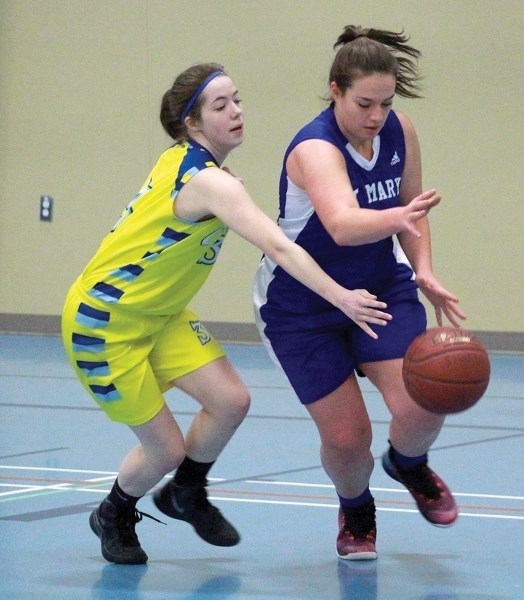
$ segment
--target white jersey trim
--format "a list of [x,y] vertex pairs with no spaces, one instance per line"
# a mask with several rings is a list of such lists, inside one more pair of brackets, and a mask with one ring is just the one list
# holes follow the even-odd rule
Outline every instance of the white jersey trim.
[[372,146],[373,152],[373,157],[369,160],[368,160],[355,150],[355,148],[348,142],[345,147],[348,152],[355,162],[362,168],[368,171],[370,171],[374,168],[379,157],[380,145],[380,136],[376,136],[373,140]]

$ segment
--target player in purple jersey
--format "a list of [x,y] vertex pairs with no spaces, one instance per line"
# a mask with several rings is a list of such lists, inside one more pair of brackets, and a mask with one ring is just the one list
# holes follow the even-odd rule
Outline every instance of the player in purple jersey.
[[[419,143],[413,125],[406,116],[391,109],[395,95],[411,98],[419,97],[417,50],[407,44],[408,38],[401,33],[347,26],[334,45],[338,50],[329,75],[330,105],[295,136],[286,152],[280,184],[279,225],[288,237],[306,249],[333,279],[351,289],[366,289],[384,302],[393,319],[378,334],[368,335],[340,312],[286,274],[268,257],[263,257],[255,281],[254,299],[258,326],[269,353],[281,365],[298,396],[311,415],[320,433],[322,464],[334,484],[340,501],[337,553],[341,559],[376,559],[375,503],[368,485],[375,462],[370,450],[372,434],[370,421],[355,373],[365,374],[381,394],[392,416],[389,433],[390,447],[382,461],[388,474],[405,485],[412,494],[423,516],[434,525],[450,525],[458,517],[455,501],[445,483],[427,466],[427,453],[440,432],[444,418],[420,409],[407,394],[402,379],[402,359],[411,341],[427,327],[426,314],[417,294],[419,288],[434,307],[439,325],[445,315],[454,326],[465,316],[458,306],[458,299],[442,287],[433,273],[427,212],[420,215],[415,207],[425,200],[436,206],[441,199],[436,189],[423,192]],[[412,218],[400,222],[410,209]]]

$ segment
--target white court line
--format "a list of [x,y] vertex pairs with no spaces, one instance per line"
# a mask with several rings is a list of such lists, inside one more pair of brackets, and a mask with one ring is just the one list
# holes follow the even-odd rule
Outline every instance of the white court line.
[[[260,504],[284,506],[292,506],[322,508],[338,509],[338,504],[330,504],[314,502],[256,499],[223,497],[210,494],[209,499],[216,501],[233,502],[251,504]],[[84,492],[102,494],[107,494],[110,490],[71,487],[75,484],[59,484],[55,485],[33,487],[29,487],[5,493],[0,493],[0,497],[30,492],[55,491]],[[460,512],[460,517],[465,517],[510,520],[524,520],[524,516],[499,515],[495,514],[473,513]],[[384,508],[380,506],[376,508],[378,512],[389,512],[418,514],[418,509],[396,508]]]
[[19,466],[11,465],[0,465],[0,469],[23,470],[37,471],[54,472],[78,473],[91,474],[101,474],[111,476],[117,476],[117,472],[108,471],[88,470],[72,469],[68,468],[46,467]]
[[[328,489],[334,489],[334,486],[330,484],[321,484],[279,481],[255,480],[245,480],[246,483],[273,485],[278,486],[305,487]],[[496,499],[515,500],[524,500],[524,496],[502,495],[473,493],[459,492],[453,491],[454,496]],[[372,491],[403,493],[409,494],[408,490],[404,489],[375,487],[371,487]]]
[[[213,500],[218,500],[228,502],[241,502],[259,504],[286,505],[291,506],[319,507],[320,508],[338,508],[338,504],[329,504],[308,502],[290,501],[280,501],[253,499],[246,499],[223,497],[210,495],[209,498]],[[470,517],[487,518],[511,520],[524,520],[524,516],[497,515],[478,513],[467,513],[461,512],[458,514],[462,517]],[[377,507],[376,511],[383,512],[408,513],[419,514],[418,509],[411,509],[389,508]]]
[[38,492],[46,490],[52,490],[65,491],[70,489],[73,484],[67,483],[63,484],[52,484],[44,486],[28,486],[30,485],[23,486],[19,484],[14,484],[10,486],[6,484],[2,484],[2,487],[12,487],[23,488],[0,493],[0,497],[5,497],[15,495],[25,494],[34,492]]
[[[66,483],[41,485],[15,484],[0,484],[0,487],[7,487],[11,488],[15,487],[21,489],[12,490],[5,492],[0,492],[0,498],[36,492],[49,491],[99,491],[86,488],[76,487],[76,482],[68,482]],[[8,466],[0,466],[0,469],[29,470],[52,472],[83,473],[111,473],[104,471],[92,471],[57,468],[30,467]],[[107,481],[113,481],[116,474],[112,473],[101,477],[91,478],[78,483],[97,483]],[[103,492],[107,493],[109,490]]]
[[[95,483],[113,480],[118,473],[110,471],[71,469],[52,467],[38,467],[7,465],[0,465],[0,469],[48,472],[91,474],[105,475],[102,477],[90,478],[81,483]],[[23,489],[6,492],[0,492],[0,497],[34,491],[55,490],[59,491],[66,490],[105,493],[109,491],[75,487],[75,483],[63,483],[38,486],[28,486]],[[334,485],[330,484],[268,480],[246,479],[245,483],[261,485],[329,489],[334,489]],[[470,493],[453,491],[453,496],[520,501],[524,500],[522,496]],[[224,498],[212,496],[216,499],[231,501],[287,504],[305,506],[336,506],[329,504],[303,503],[295,503],[284,501],[254,500],[244,499]],[[371,490],[389,493],[396,493],[409,494],[406,489],[372,487]],[[492,518],[509,518],[521,520],[523,517],[483,515]],[[398,512],[418,512],[417,510],[399,509],[377,509],[380,510],[392,510]],[[1,487],[20,487],[20,484],[0,484]],[[478,517],[482,515],[473,513],[461,513],[462,515]],[[210,478],[210,481],[228,481],[223,478]]]

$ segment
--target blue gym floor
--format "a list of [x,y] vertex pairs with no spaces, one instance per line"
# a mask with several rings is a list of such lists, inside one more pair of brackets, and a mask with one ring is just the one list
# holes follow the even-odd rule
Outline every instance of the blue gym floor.
[[[240,545],[232,548],[214,548],[199,539],[188,524],[170,520],[166,526],[145,518],[136,529],[150,562],[143,566],[118,566],[103,561],[98,540],[88,528],[88,515],[110,489],[122,457],[136,441],[125,427],[110,423],[88,398],[66,362],[59,337],[0,335],[0,599],[77,600],[91,599],[256,600],[292,599],[311,600],[524,600],[524,355],[491,354],[492,378],[485,397],[471,410],[449,418],[430,456],[432,465],[454,490],[461,514],[453,528],[433,528],[419,515],[409,494],[382,471],[379,460],[387,442],[388,416],[380,398],[365,379],[362,383],[374,427],[373,451],[377,461],[371,484],[378,508],[378,561],[351,563],[336,558],[337,506],[334,490],[319,464],[317,432],[287,383],[259,345],[226,345],[227,352],[252,392],[252,410],[211,473],[210,496],[243,535]],[[197,409],[193,401],[176,390],[166,396],[183,429]],[[163,520],[149,496],[137,507]]]

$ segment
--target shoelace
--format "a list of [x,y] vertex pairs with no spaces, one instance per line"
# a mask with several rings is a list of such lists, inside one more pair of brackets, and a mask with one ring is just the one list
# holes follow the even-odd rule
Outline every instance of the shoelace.
[[124,512],[118,515],[116,521],[116,527],[123,542],[127,545],[139,545],[138,538],[135,531],[135,525],[145,517],[149,518],[159,523],[166,525],[164,522],[147,513],[135,509],[128,512]]

